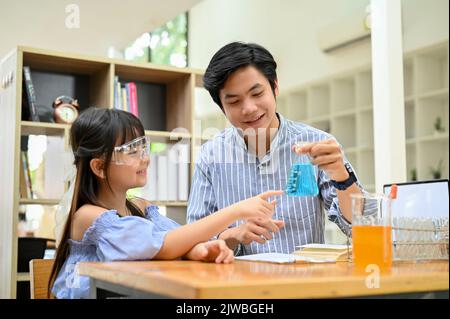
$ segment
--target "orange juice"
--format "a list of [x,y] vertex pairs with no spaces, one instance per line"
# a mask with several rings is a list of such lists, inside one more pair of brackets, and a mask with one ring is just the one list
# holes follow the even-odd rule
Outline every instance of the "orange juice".
[[365,270],[369,264],[374,264],[379,266],[381,272],[389,270],[392,264],[392,227],[390,226],[353,225],[352,228],[352,241],[353,261],[356,268]]

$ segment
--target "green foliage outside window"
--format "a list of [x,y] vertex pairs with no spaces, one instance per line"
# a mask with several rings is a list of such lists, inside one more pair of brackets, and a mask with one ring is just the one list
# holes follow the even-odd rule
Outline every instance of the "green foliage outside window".
[[172,65],[180,67],[187,67],[187,21],[188,23],[187,13],[183,13],[165,24],[149,33],[145,33],[134,42],[133,45],[126,49],[125,54],[125,58],[129,60],[138,61],[151,62],[157,64],[161,64]]

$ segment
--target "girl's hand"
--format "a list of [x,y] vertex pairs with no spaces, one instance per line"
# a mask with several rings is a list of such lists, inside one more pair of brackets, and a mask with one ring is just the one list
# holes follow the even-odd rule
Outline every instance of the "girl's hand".
[[237,213],[237,219],[246,219],[255,218],[258,220],[264,220],[271,217],[274,211],[276,204],[276,200],[269,202],[267,198],[281,195],[285,192],[281,190],[275,191],[273,190],[265,192],[253,197],[246,200],[241,201],[231,206],[232,211]]
[[225,263],[232,263],[234,259],[234,255],[232,250],[226,245],[225,241],[221,240],[214,240],[211,241],[200,243],[196,245],[190,250],[186,256],[188,259],[208,262]]

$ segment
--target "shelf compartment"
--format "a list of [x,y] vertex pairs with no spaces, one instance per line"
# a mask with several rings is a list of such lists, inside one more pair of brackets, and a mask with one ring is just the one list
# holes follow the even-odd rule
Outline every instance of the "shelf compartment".
[[410,97],[411,97],[414,92],[415,92],[414,85],[414,76],[413,69],[414,71],[413,64],[413,58],[407,58],[404,60],[403,71],[404,90],[404,94],[405,98]]
[[358,153],[358,166],[359,172],[357,172],[358,176],[360,179],[363,185],[368,185],[375,184],[374,156],[374,152],[372,151],[362,151]]
[[115,75],[118,76],[120,83],[135,82],[137,91],[139,117],[143,124],[146,130],[165,131],[169,131],[178,128],[186,128],[190,133],[192,128],[191,106],[191,101],[193,98],[191,93],[196,81],[195,76],[190,74],[183,70],[179,71],[171,68],[163,68],[155,69],[144,66],[139,66],[123,63],[125,64],[115,64]]
[[[448,127],[449,123],[449,108],[448,89],[447,92],[439,94],[426,97],[419,98],[417,104],[417,121],[418,125],[417,136],[419,137],[428,136],[432,135],[436,133],[447,133],[448,135],[449,129]],[[441,125],[443,128],[443,132],[437,132],[435,129],[435,122],[439,117],[441,120]]]
[[[407,179],[408,181],[412,181],[417,180],[417,153],[417,149],[416,144],[408,144],[410,145],[406,145],[406,159]],[[415,175],[414,177],[413,179],[413,175]]]
[[445,45],[438,48],[427,50],[417,55],[416,60],[415,60],[417,72],[415,77],[417,93],[420,94],[435,90],[442,89],[448,87],[448,47]]
[[358,108],[366,107],[373,104],[372,89],[372,71],[368,70],[357,74],[356,89],[356,104]]
[[309,88],[307,92],[308,92],[308,108],[307,113],[308,117],[313,118],[315,117],[326,116],[330,114],[330,97],[331,99],[330,87],[327,83],[322,85],[315,85]]
[[337,113],[341,111],[355,108],[355,82],[354,77],[346,77],[333,80],[332,85],[332,99],[331,97],[332,105],[332,112]]
[[80,111],[92,106],[108,108],[112,106],[112,83],[111,81],[113,70],[110,64],[103,62],[88,60],[83,60],[72,57],[63,57],[55,55],[23,52],[23,66],[29,66],[30,68],[32,81],[36,96],[36,106],[51,108],[54,101],[58,96],[66,95],[77,99],[80,106]]
[[24,47],[19,47],[23,52],[23,65],[42,70],[67,73],[70,74],[78,74],[93,75],[109,66],[109,62],[105,59],[98,58],[94,59],[83,56],[83,57],[73,54],[64,54],[57,52],[52,52],[45,50],[36,49]]
[[358,138],[357,145],[360,147],[369,147],[374,144],[373,127],[373,115],[372,111],[365,111],[358,114],[357,125],[357,140]]
[[448,138],[437,141],[418,142],[418,155],[417,159],[418,167],[418,176],[419,180],[425,180],[434,179],[430,171],[431,168],[436,168],[441,159],[443,168],[442,171],[441,178],[449,178],[449,149]]
[[[63,136],[30,135],[28,136],[22,136],[21,143],[20,164],[19,172],[20,174],[19,192],[23,198],[30,197],[44,199],[58,199],[62,197],[66,187],[65,174],[70,171],[73,161],[73,153],[67,149],[66,140]],[[31,191],[26,177],[27,171],[24,169],[28,166],[31,179]],[[26,152],[28,160],[28,162],[24,156]],[[44,200],[43,203],[51,205]],[[25,167],[23,163],[28,163]],[[30,196],[32,191],[34,196]]]
[[405,103],[405,112],[404,110],[405,118],[405,138],[408,139],[412,139],[416,137],[416,128],[415,103],[414,101],[410,101]]
[[331,126],[331,134],[334,135],[344,148],[350,148],[356,146],[356,118],[354,114],[351,115],[341,116],[332,119]]
[[323,120],[314,120],[308,121],[308,124],[318,129],[327,133],[330,133],[330,121],[329,119],[325,119]]
[[297,92],[292,92],[288,94],[287,101],[287,110],[286,108],[288,118],[294,121],[298,121],[302,122],[308,117],[307,113],[308,97],[306,91],[301,91]]

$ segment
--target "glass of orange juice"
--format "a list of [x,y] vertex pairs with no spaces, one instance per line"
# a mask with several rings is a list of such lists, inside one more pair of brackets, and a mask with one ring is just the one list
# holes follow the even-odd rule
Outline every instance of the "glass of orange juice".
[[368,271],[368,269],[373,270],[375,266],[381,272],[388,272],[392,265],[392,234],[391,211],[391,198],[387,195],[363,193],[365,194],[351,194],[352,216],[352,251],[353,263],[358,270]]

